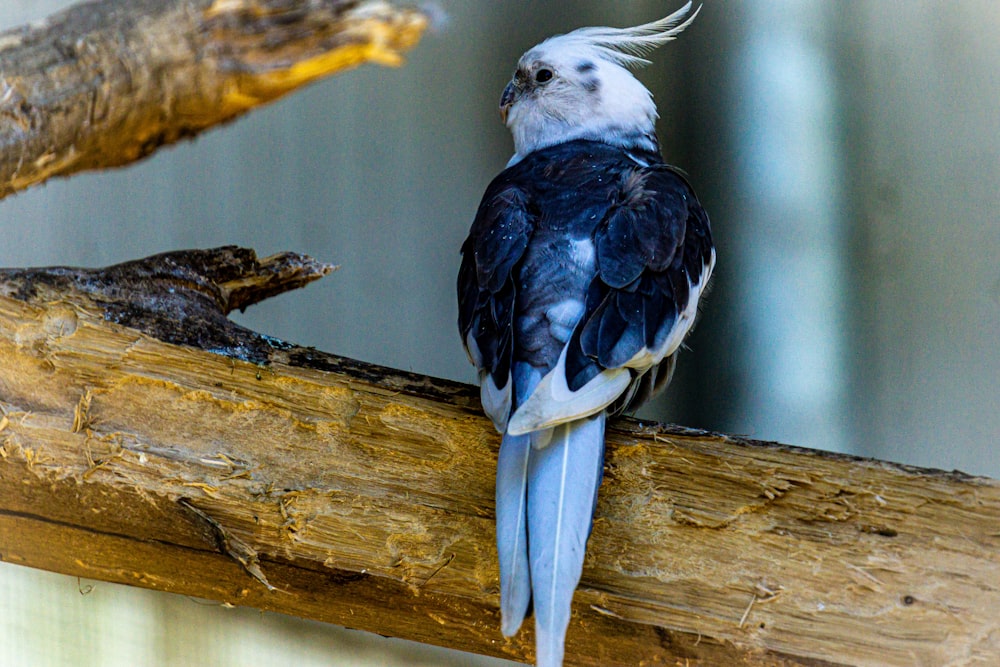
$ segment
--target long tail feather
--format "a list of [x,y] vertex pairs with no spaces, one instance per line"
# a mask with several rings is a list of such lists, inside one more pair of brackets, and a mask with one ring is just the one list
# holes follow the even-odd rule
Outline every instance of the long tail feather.
[[[518,631],[529,609],[531,598],[530,572],[528,558],[527,517],[526,505],[531,435],[511,435],[504,432],[498,459],[496,486],[496,528],[501,586],[502,634],[512,636]],[[539,371],[527,363],[517,362],[511,367],[514,393],[511,403],[514,408],[536,388],[541,376]]]
[[537,663],[538,667],[557,667],[562,665],[565,635],[570,618],[571,601],[581,575],[586,545],[590,532],[597,491],[601,481],[604,442],[605,416],[603,412],[596,416],[555,427],[550,443],[542,449],[531,449],[529,453],[527,497],[527,522],[529,559],[536,620],[536,641]]
[[531,597],[531,591],[528,558],[526,512],[525,508],[530,447],[530,435],[515,436],[504,434],[499,453],[496,483],[496,529],[501,588],[502,633],[506,636],[512,636],[517,632],[527,612]]

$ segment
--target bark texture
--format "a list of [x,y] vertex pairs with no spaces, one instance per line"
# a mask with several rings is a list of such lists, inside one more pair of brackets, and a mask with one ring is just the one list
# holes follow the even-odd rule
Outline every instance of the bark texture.
[[[7,562],[299,615],[389,635],[520,660],[533,657],[531,629],[510,641],[500,636],[492,480],[499,441],[470,387],[357,362],[269,338],[232,324],[223,314],[326,274],[333,268],[290,253],[260,260],[249,250],[224,248],[167,254],[106,269],[0,270],[0,555]],[[625,419],[610,428],[604,483],[567,642],[568,665],[991,665],[1000,650],[1000,484],[992,480],[813,451]]]
[[426,24],[426,17],[416,9],[394,7],[383,2],[335,0],[102,0],[78,4],[43,21],[0,34],[0,198],[58,175],[125,165],[148,156],[162,146],[190,137],[329,74],[369,61],[389,65],[401,64],[401,54],[417,42]]

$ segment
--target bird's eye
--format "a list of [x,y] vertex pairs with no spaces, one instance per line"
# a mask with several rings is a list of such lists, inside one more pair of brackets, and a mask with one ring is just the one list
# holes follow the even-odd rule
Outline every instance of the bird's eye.
[[545,83],[553,78],[553,74],[552,70],[546,68],[542,68],[537,71],[535,75],[535,81],[539,83]]

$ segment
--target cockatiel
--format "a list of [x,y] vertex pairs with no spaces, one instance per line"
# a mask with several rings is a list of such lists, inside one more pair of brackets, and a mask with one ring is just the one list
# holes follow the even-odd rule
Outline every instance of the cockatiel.
[[500,100],[501,115],[513,136],[515,153],[502,173],[488,186],[463,249],[458,283],[459,327],[469,357],[480,373],[482,406],[502,435],[496,483],[497,543],[500,564],[502,631],[507,637],[516,633],[533,602],[538,666],[561,665],[572,597],[580,578],[602,472],[606,418],[637,407],[669,382],[679,347],[692,326],[716,259],[707,216],[683,174],[663,162],[654,125],[658,116],[651,94],[628,70],[649,62],[642,57],[689,26],[697,14],[689,3],[665,19],[632,28],[585,28],[548,39],[523,54]]

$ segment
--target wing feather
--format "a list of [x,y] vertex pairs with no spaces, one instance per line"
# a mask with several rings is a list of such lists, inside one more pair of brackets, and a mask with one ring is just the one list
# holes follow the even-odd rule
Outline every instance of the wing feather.
[[532,219],[528,210],[526,192],[505,177],[506,171],[496,178],[487,188],[468,237],[462,247],[462,262],[458,277],[459,325],[463,343],[470,358],[480,370],[482,400],[485,410],[500,431],[505,427],[514,400],[510,380],[514,346],[512,321],[514,314],[517,291],[513,276],[514,268],[526,250],[532,229]]
[[[625,367],[636,370],[635,380],[674,354],[693,324],[698,301],[710,278],[714,257],[708,218],[686,180],[675,170],[661,163],[649,167],[637,168],[624,179],[617,202],[595,234],[598,272],[593,285],[579,335],[581,353],[603,369]],[[649,397],[647,391],[636,391],[635,398],[644,400]],[[622,407],[634,408],[639,404],[631,400]]]

